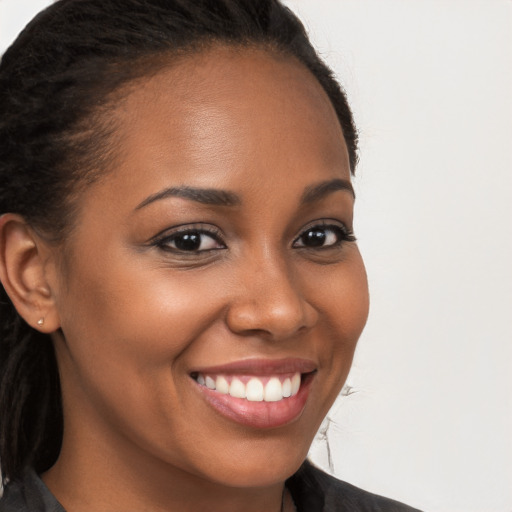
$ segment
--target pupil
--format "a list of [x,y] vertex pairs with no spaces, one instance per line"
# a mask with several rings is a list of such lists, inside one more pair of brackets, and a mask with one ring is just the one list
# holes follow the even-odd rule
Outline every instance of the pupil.
[[304,245],[311,247],[316,247],[323,246],[325,242],[326,238],[326,233],[322,230],[311,230],[303,235],[303,241]]
[[189,234],[185,234],[180,236],[175,239],[175,245],[177,249],[187,251],[191,251],[198,250],[200,246],[201,242],[201,238],[200,234],[196,233]]

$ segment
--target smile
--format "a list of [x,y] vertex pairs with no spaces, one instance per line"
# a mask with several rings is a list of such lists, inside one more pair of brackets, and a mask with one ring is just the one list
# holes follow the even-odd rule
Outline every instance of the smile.
[[316,374],[316,366],[313,362],[297,359],[288,359],[279,361],[250,360],[217,367],[198,370],[190,374],[197,390],[205,401],[218,413],[225,418],[248,427],[263,429],[280,427],[297,420],[301,415],[306,405],[312,383]]
[[296,395],[300,389],[301,381],[301,373],[298,372],[288,375],[263,376],[231,375],[211,375],[197,374],[194,376],[199,385],[204,386],[219,393],[236,398],[245,399],[252,402],[276,402]]

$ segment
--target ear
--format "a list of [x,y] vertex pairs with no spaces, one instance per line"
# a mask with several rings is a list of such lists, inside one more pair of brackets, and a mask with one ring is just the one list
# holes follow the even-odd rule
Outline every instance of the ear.
[[0,216],[0,280],[19,314],[33,328],[45,333],[52,333],[60,327],[60,320],[58,315],[52,290],[46,279],[47,269],[50,260],[48,247],[20,215],[8,213]]

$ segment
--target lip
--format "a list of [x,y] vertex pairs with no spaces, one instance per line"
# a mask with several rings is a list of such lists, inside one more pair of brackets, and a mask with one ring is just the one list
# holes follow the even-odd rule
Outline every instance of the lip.
[[211,374],[268,376],[301,372],[301,385],[297,394],[276,402],[254,402],[220,393],[199,384],[193,378],[191,381],[206,403],[224,418],[244,426],[259,429],[268,429],[277,428],[293,422],[300,417],[306,405],[312,383],[315,376],[316,364],[309,360],[294,358],[287,358],[278,360],[254,359],[239,361],[223,365],[199,368],[192,371],[191,375],[198,373]]
[[270,375],[278,375],[298,372],[303,374],[312,372],[316,370],[317,366],[313,361],[307,359],[297,358],[286,358],[277,360],[265,359],[250,359],[232,362],[223,365],[195,368],[189,373],[221,374],[234,374],[257,375],[265,376]]

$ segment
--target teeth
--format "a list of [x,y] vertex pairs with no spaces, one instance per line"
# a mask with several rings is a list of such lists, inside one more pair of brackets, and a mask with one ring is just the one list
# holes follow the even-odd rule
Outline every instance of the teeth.
[[238,379],[234,378],[229,388],[229,393],[232,397],[241,398],[246,398],[246,388],[244,384]]
[[264,395],[264,388],[263,384],[259,379],[255,378],[251,378],[246,386],[246,396],[247,400],[252,401],[263,401]]
[[293,396],[297,394],[299,390],[301,382],[301,377],[299,373],[297,373],[292,377],[291,382],[291,395]]
[[213,390],[213,389],[217,388],[215,386],[215,382],[211,377],[207,376],[206,375],[205,381],[206,387]]
[[215,382],[215,389],[219,392],[223,394],[228,394],[229,390],[229,384],[225,377],[221,376],[218,376]]
[[301,373],[296,373],[291,377],[286,377],[282,382],[278,376],[267,378],[251,377],[245,385],[241,378],[233,377],[231,378],[224,375],[213,376],[198,374],[196,379],[199,384],[222,394],[228,394],[233,397],[238,398],[244,398],[250,401],[258,402],[262,401],[269,402],[276,402],[289,397],[296,395],[300,389],[301,381]]
[[290,378],[286,378],[283,383],[282,388],[282,393],[283,397],[290,397],[292,393],[292,389],[291,380]]
[[264,394],[264,400],[268,402],[273,402],[281,400],[283,397],[282,389],[282,385],[278,378],[271,378],[265,387]]

